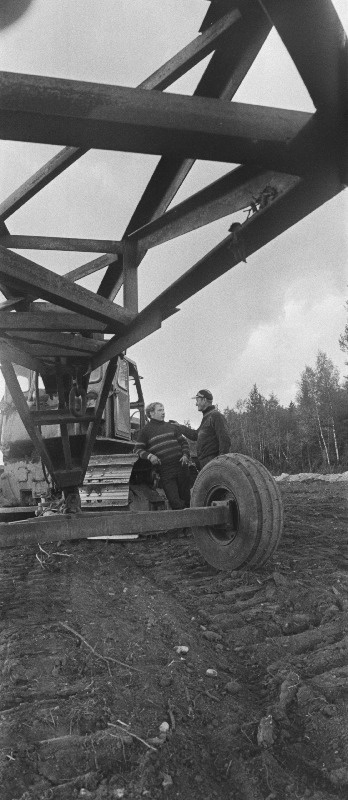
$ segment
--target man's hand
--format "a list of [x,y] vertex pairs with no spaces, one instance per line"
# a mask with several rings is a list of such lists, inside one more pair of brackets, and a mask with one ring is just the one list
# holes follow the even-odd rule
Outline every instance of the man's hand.
[[153,466],[158,465],[162,464],[161,463],[160,459],[155,455],[151,453],[148,455],[148,459]]
[[181,459],[180,460],[180,464],[181,462],[182,466],[188,466],[189,462],[189,459],[187,455],[183,455]]

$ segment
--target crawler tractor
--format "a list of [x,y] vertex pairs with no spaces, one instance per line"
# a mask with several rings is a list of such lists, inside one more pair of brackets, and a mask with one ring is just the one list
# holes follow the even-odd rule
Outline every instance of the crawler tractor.
[[[62,495],[38,454],[14,404],[7,386],[1,403],[0,442],[4,462],[0,478],[0,519],[7,520],[28,516],[80,510],[109,510],[117,508],[152,510],[167,507],[165,495],[158,486],[158,477],[149,462],[137,459],[134,453],[134,440],[139,429],[145,423],[144,402],[141,383],[136,364],[123,355],[118,361],[83,484],[79,490]],[[93,417],[106,368],[99,366],[78,387],[75,380],[71,379],[70,390],[64,391],[66,405],[76,419],[67,426],[72,463],[78,465],[88,423],[79,419],[84,415]],[[47,384],[48,394],[39,375],[28,369],[17,367],[16,371],[29,411],[48,412],[58,411],[59,401],[57,386],[52,378]],[[46,447],[57,466],[64,464],[63,446],[59,424],[45,424],[43,428]]]
[[[122,354],[115,360],[114,371],[105,393],[105,379],[110,367],[100,366],[86,375],[65,369],[63,376],[59,367],[42,377],[35,371],[17,367],[9,371],[8,378],[17,399],[16,408],[7,384],[1,410],[1,446],[4,462],[0,479],[1,521],[6,522],[3,541],[9,543],[61,538],[102,537],[110,539],[135,538],[180,527],[191,527],[201,551],[208,562],[220,568],[248,563],[261,564],[274,551],[282,531],[282,507],[276,483],[263,466],[244,456],[231,454],[217,458],[201,471],[192,489],[192,508],[181,511],[170,511],[156,474],[148,461],[139,459],[134,454],[134,439],[139,428],[145,421],[141,382],[135,363]],[[95,426],[94,444],[84,475],[81,470],[89,440],[89,428]],[[37,432],[41,453],[29,434],[34,425]],[[103,395],[105,400],[103,412],[97,417]],[[22,400],[21,416],[17,411],[19,396]]]

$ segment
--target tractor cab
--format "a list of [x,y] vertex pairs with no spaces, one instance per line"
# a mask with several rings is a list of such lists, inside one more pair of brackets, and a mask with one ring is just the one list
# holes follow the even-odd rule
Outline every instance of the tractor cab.
[[[94,501],[103,506],[123,505],[128,503],[128,485],[136,458],[133,453],[134,443],[138,430],[145,422],[144,403],[141,382],[135,362],[125,356],[118,358],[115,372],[100,422],[98,432],[80,492],[82,503],[91,506]],[[3,469],[0,479],[0,501],[2,505],[17,506],[33,506],[52,492],[52,481],[14,404],[9,390],[6,385],[0,408],[0,446],[3,456]],[[61,407],[57,386],[52,379],[45,385],[37,373],[23,367],[16,367],[16,375],[29,410],[33,413],[47,413],[47,424],[41,425],[41,434],[50,453],[58,465],[63,461],[63,447],[60,423],[49,423],[49,415]],[[102,365],[91,372],[79,391],[73,397],[75,420],[67,423],[66,428],[72,460],[78,460],[88,434],[89,418],[95,415],[103,388],[106,366]],[[65,391],[67,405],[71,403],[71,394],[74,384],[73,378]]]

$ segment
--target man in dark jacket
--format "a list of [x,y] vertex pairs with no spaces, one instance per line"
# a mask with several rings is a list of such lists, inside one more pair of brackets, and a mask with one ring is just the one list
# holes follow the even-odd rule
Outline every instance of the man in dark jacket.
[[180,431],[177,424],[164,421],[165,413],[163,405],[157,401],[146,406],[146,415],[149,421],[139,432],[135,448],[135,452],[140,458],[149,460],[159,474],[163,488],[172,509],[181,509],[190,506],[190,489],[188,465],[190,460],[190,454],[188,442]]
[[183,425],[179,425],[179,431],[189,439],[197,442],[197,456],[200,468],[216,457],[229,452],[231,444],[231,441],[226,422],[225,417],[212,405],[213,397],[212,393],[207,389],[203,389],[198,391],[195,397],[198,410],[203,414],[202,422],[197,430],[192,429]]

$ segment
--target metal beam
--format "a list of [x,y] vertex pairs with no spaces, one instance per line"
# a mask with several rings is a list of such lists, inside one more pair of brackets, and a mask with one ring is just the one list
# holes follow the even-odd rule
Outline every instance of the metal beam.
[[242,17],[238,9],[234,9],[229,11],[224,16],[219,19],[203,33],[197,37],[157,70],[143,82],[139,84],[139,88],[163,90],[172,84],[203,59],[217,47],[221,39],[225,37],[230,28]]
[[[243,7],[243,17],[229,30],[228,39],[219,43],[194,93],[195,96],[219,98],[228,101],[233,97],[248,72],[265,41],[272,27],[267,17],[258,4],[252,2]],[[194,159],[183,159],[172,154],[161,158],[124,233],[125,238],[132,232],[165,212],[194,164]],[[113,300],[122,283],[122,271],[120,266],[113,272],[108,268],[97,292]]]
[[20,294],[15,287],[7,285],[5,282],[0,282],[0,292],[5,296],[8,301],[17,301],[23,305],[19,306],[23,309],[27,307],[29,303],[36,298],[33,296],[29,298],[28,296],[25,297],[20,295]]
[[84,288],[71,283],[64,278],[27,259],[0,246],[0,278],[10,285],[15,284],[20,292],[31,293],[69,309],[108,323],[119,323],[124,325],[130,322],[134,316],[120,306],[116,305]]
[[184,527],[199,527],[231,524],[230,513],[228,506],[208,506],[171,511],[127,512],[113,512],[66,514],[43,517],[23,522],[0,523],[0,549],[11,547],[48,542],[63,541],[90,538],[109,537],[113,535],[142,534],[158,532]]
[[123,285],[123,258],[119,257],[118,262],[111,265],[107,270],[98,288],[97,293],[104,297],[105,297],[112,301],[116,298]]
[[122,253],[123,247],[122,242],[109,240],[86,239],[54,237],[15,235],[10,234],[0,237],[0,245],[4,247],[15,249],[55,250],[60,251],[95,252],[115,254]]
[[30,417],[35,425],[45,426],[49,426],[57,424],[82,423],[88,424],[94,420],[94,410],[90,410],[89,413],[77,416],[73,414],[68,410],[63,409],[56,409],[58,410],[50,409],[43,409],[38,411],[34,410],[30,410]]
[[24,183],[3,201],[0,205],[0,219],[5,220],[21,207],[37,193],[65,170],[69,166],[82,156],[87,151],[74,147],[62,148],[60,152],[47,162]]
[[298,165],[289,154],[289,145],[307,125],[313,115],[306,113],[240,103],[224,103],[219,100],[126,88],[37,76],[2,72],[0,76],[0,137],[13,140],[71,144],[87,147],[153,154],[171,154],[173,151],[185,158],[196,158],[239,163],[256,162],[272,169],[298,174]]
[[[71,331],[75,332],[84,330],[89,332],[96,331],[105,331],[106,327],[105,323],[95,321],[85,316],[57,310],[50,312],[18,312],[14,313],[0,309],[0,330],[12,331],[50,331],[54,330],[59,331]],[[14,301],[7,301],[11,303]]]
[[[70,347],[59,346],[52,344],[48,344],[44,341],[41,343],[37,343],[26,341],[25,344],[26,352],[29,356],[38,357],[45,362],[54,360],[58,355],[61,357],[72,360],[73,363],[80,362],[84,364],[88,364],[90,356],[90,353],[82,352],[77,347],[75,350]],[[15,341],[18,346],[18,338]]]
[[235,8],[241,9],[243,14],[243,1],[245,4],[245,0],[213,0],[209,5],[208,9],[202,22],[199,31],[204,33],[211,25],[215,24],[217,20],[222,18],[228,10]]
[[117,366],[118,356],[111,358],[108,364],[104,375],[101,389],[99,393],[94,412],[94,416],[92,424],[89,427],[86,436],[84,448],[81,461],[82,479],[84,478],[98,433],[100,424],[115,373]]
[[[179,77],[178,66],[180,62],[181,75],[193,65],[192,54],[196,49],[195,57],[204,58],[206,46],[213,42],[217,49],[206,71],[207,80],[203,79],[198,86],[195,94],[205,96],[219,96],[230,99],[254,60],[268,33],[269,27],[265,17],[257,6],[251,8],[251,13],[243,7],[243,20],[238,20],[239,12],[235,10],[225,9],[228,13],[214,21],[207,32],[203,34],[141,84],[142,89],[155,89],[164,88],[164,75],[166,87]],[[64,149],[48,162],[8,198],[0,206],[0,218],[6,219],[65,169],[88,151],[82,148],[69,147]],[[171,169],[174,179],[170,180],[170,169],[168,163],[163,165],[167,189],[159,213],[165,211],[194,161],[188,161],[183,164],[171,163]],[[122,266],[115,264],[109,269],[99,288],[100,294],[113,300],[122,285]],[[225,37],[221,41],[221,33],[228,30],[233,36],[229,41],[228,46],[222,47]],[[237,35],[231,28],[237,22]],[[145,208],[149,208],[148,197],[145,197]],[[137,227],[144,222],[135,222],[133,227]],[[161,179],[158,187],[161,193]]]
[[[71,330],[76,331],[76,328],[70,327],[69,322],[72,324],[81,322],[83,328],[87,327],[86,321],[89,320],[91,333],[93,331],[105,331],[109,329],[109,326],[105,323],[93,319],[81,314],[73,313],[55,304],[48,302],[37,301],[30,303],[29,310],[35,314],[39,314],[43,316],[48,314],[52,318],[53,328],[57,325],[57,330],[58,328],[60,318],[68,326],[65,330]],[[123,327],[116,323],[112,323],[112,326],[118,330]],[[64,330],[64,327],[60,329]]]
[[123,297],[124,307],[134,313],[138,313],[138,282],[137,269],[139,261],[138,256],[138,246],[136,242],[124,241],[123,264]]
[[54,476],[54,467],[44,441],[41,435],[40,431],[31,418],[29,408],[22,392],[14,369],[11,363],[4,360],[1,364],[1,369],[5,382],[10,393],[22,422],[28,433],[33,444],[50,474]]
[[6,340],[7,339],[0,338],[0,362],[7,361],[14,363],[19,366],[25,367],[30,370],[39,372],[42,374],[45,370],[45,366],[43,362],[28,353],[26,349],[22,349],[19,347],[14,345]]
[[[190,170],[194,163],[194,159],[183,159],[178,156],[173,155],[161,158],[124,233],[124,239],[133,231],[165,212]],[[113,300],[121,289],[123,282],[123,266],[120,262],[108,268],[98,288],[98,294]],[[141,253],[142,259],[147,251]]]
[[[5,311],[9,311],[11,309],[15,309],[18,305],[24,301],[25,301],[25,297],[17,297],[15,298],[9,299],[0,303],[0,315],[1,317],[1,312]],[[10,318],[13,314],[7,314]]]
[[[254,5],[250,7],[243,5],[243,19],[238,21],[235,17],[236,11],[226,7],[222,15],[218,14],[212,25],[209,21],[210,31],[203,47],[207,44],[208,38],[215,41],[216,51],[195,93],[202,96],[218,96],[230,99],[240,84],[262,45],[269,32],[269,24],[259,7]],[[0,205],[0,219],[6,219],[69,166],[88,151],[82,148],[68,147],[62,150],[42,167]],[[162,206],[158,208],[158,213],[165,211],[194,161],[187,161],[183,164],[171,164],[171,170],[174,174],[171,180],[169,164],[163,164],[167,190],[163,199]],[[100,294],[113,300],[122,285],[122,268],[114,263],[103,280],[99,289]],[[177,68],[177,57],[189,69],[190,61],[190,45],[158,71],[158,80],[162,81],[166,72],[166,86],[178,77]],[[223,47],[219,32],[234,21],[238,22],[236,35],[233,28],[228,33],[232,35],[227,46]],[[153,74],[140,85],[145,89],[159,89]],[[205,36],[204,31],[202,36],[192,44],[201,48]],[[134,225],[129,227],[139,227],[143,222],[134,220]],[[148,197],[145,197],[145,208],[149,207]],[[161,194],[161,178],[158,188]],[[200,57],[205,54],[200,48]]]
[[[124,352],[131,346],[144,339],[153,332],[161,327],[162,319],[161,309],[157,306],[156,309],[147,312],[147,310],[140,312],[136,318],[127,329],[125,332],[118,336],[116,335],[106,343],[99,353],[92,357],[90,364],[92,370],[116,356]],[[170,312],[175,314],[175,308]]]
[[[219,43],[224,35],[240,17],[239,11],[235,9],[227,13],[213,25],[204,34],[199,36],[160,68],[141,83],[139,88],[160,90],[167,87],[209,54]],[[0,205],[0,219],[5,220],[51,181],[87,152],[87,149],[72,147],[66,147],[50,160],[5,200]]]
[[[67,471],[71,471],[73,467],[68,426],[67,421],[61,421],[60,426],[61,436],[65,466]],[[57,358],[56,369],[56,375],[59,405],[59,412],[66,409],[66,402],[61,362]]]
[[[228,38],[218,45],[194,93],[196,97],[217,98],[228,101],[233,97],[250,68],[266,39],[271,28],[269,21],[258,5],[254,5],[247,9],[229,32]],[[195,161],[188,159],[184,161],[174,156],[162,158],[155,170],[151,179],[125,232],[125,237],[149,221],[165,212]]]
[[54,473],[54,478],[57,485],[61,488],[65,488],[69,490],[74,489],[82,484],[82,473],[80,468],[73,467],[71,470],[63,469],[56,469]]
[[102,341],[77,335],[59,332],[60,334],[47,332],[43,335],[43,332],[13,330],[11,336],[12,339],[15,343],[22,339],[30,346],[34,343],[39,343],[39,347],[51,346],[57,355],[57,349],[62,351],[65,350],[84,355],[91,355],[96,352],[98,352],[103,345]]
[[279,34],[306,86],[316,108],[324,110],[330,114],[340,115],[348,103],[348,49],[347,36],[331,0],[259,0],[260,4]]
[[297,185],[281,198],[263,210],[256,213],[238,229],[238,233],[231,234],[197,263],[144,309],[144,314],[160,308],[163,319],[172,314],[174,309],[183,302],[261,248],[326,202],[338,194],[344,187],[331,163],[324,164],[321,171],[314,173],[311,177]]
[[69,272],[65,273],[64,277],[69,280],[74,282],[95,273],[97,271],[116,263],[118,261],[118,257],[113,254],[104,255],[85,264]]
[[297,177],[260,169],[248,166],[239,167],[172,208],[167,213],[144,226],[130,235],[129,240],[138,242],[141,247],[150,248],[225,216],[233,214],[250,206],[267,190],[272,189],[276,198],[297,184],[301,180]]
[[[210,97],[219,97],[226,100],[232,99],[246,76],[271,31],[272,24],[260,6],[252,0],[239,0],[238,6],[242,16],[231,30],[228,37],[216,49],[210,61],[195,90],[195,95]],[[228,0],[229,8],[231,8],[230,0]]]

